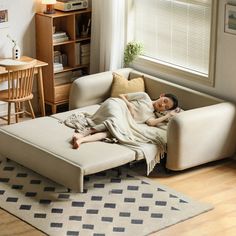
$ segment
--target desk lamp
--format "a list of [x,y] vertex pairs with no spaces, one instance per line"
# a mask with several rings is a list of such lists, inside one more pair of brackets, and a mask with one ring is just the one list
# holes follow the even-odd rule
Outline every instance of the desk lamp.
[[43,12],[46,14],[54,14],[55,12],[54,8],[54,4],[56,4],[56,0],[42,0],[42,4],[45,4],[46,6],[46,11]]

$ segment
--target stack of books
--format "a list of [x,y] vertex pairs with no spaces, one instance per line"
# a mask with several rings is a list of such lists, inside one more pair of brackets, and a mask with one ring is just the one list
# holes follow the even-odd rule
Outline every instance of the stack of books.
[[53,63],[53,67],[54,73],[63,71],[63,65],[60,63]]
[[89,64],[90,62],[90,43],[86,44],[82,44],[80,48],[81,58],[81,63],[82,65]]
[[58,43],[63,42],[69,40],[69,38],[66,32],[60,31],[53,33],[53,43]]
[[54,63],[60,63],[64,66],[67,66],[68,62],[67,55],[64,53],[59,52],[61,51],[54,51]]

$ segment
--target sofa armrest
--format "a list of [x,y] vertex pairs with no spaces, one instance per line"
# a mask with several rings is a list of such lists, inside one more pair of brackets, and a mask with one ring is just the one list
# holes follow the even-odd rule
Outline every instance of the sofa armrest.
[[167,161],[166,168],[173,170],[181,170],[219,159],[231,156],[235,153],[236,147],[236,109],[234,104],[227,102],[186,111],[179,114],[171,120],[168,126],[167,137]]
[[77,79],[73,82],[70,90],[69,103],[69,108],[70,110],[82,107],[99,103],[105,100],[109,95],[110,88],[112,83],[112,73],[110,70],[109,72],[105,72],[86,76],[81,77]]
[[[69,103],[69,108],[70,110],[83,107],[88,105],[92,105],[97,104],[102,102],[110,96],[110,92],[113,79],[112,71],[106,71],[108,72],[103,72],[85,76],[81,77],[77,79],[73,82],[70,90]],[[113,71],[122,75],[127,78],[128,78],[129,74],[132,69],[130,68],[124,68]]]

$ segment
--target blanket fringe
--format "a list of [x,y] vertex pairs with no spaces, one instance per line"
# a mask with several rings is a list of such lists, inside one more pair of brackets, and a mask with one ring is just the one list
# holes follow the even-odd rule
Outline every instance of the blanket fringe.
[[160,161],[163,157],[164,159],[164,152],[158,152],[153,160],[152,160],[148,163],[147,164],[147,176],[151,173],[156,165],[156,164],[160,163]]

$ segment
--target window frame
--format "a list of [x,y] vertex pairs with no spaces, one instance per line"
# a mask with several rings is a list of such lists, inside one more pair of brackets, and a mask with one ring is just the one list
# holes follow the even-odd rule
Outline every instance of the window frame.
[[[218,16],[217,18],[218,10],[218,0],[212,0],[211,23],[210,35],[209,60],[208,71],[208,75],[196,72],[197,71],[190,70],[167,63],[162,62],[162,61],[144,56],[138,56],[136,60],[132,64],[133,67],[145,67],[146,70],[158,72],[164,77],[168,77],[181,78],[189,81],[193,81],[203,85],[206,85],[211,87],[215,87],[215,74],[216,54],[217,38],[217,34]],[[132,20],[134,16],[131,11],[134,0],[129,0],[127,2],[126,23],[127,21],[126,43],[134,40],[134,36],[133,29]]]

